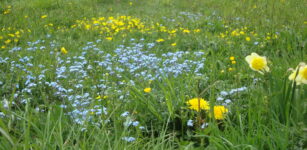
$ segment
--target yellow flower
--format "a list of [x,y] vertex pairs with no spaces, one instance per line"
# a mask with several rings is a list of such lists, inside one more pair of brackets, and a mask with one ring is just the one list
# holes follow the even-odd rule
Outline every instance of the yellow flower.
[[105,39],[109,41],[110,41],[114,38],[110,37],[106,37]]
[[157,39],[156,42],[161,43],[159,42],[164,42],[165,40],[161,38],[159,39]]
[[95,98],[96,99],[107,99],[108,97],[109,96],[105,96],[101,97],[100,95]]
[[262,74],[265,72],[269,72],[269,67],[267,66],[267,62],[266,57],[262,56],[260,56],[256,53],[251,53],[251,55],[245,57],[245,59],[249,65],[251,69],[258,72]]
[[42,17],[41,15],[41,19],[47,18],[47,15],[43,15]]
[[14,34],[8,34],[8,36],[12,37],[16,37],[15,36]]
[[236,64],[236,61],[231,61],[232,64]]
[[6,48],[6,46],[2,45],[4,46],[1,46],[2,49]]
[[[224,106],[218,105],[219,106],[214,106],[214,118],[217,120],[221,120],[225,119],[226,114],[228,113],[228,109]],[[211,117],[210,113],[209,116],[210,117]]]
[[194,29],[195,34],[196,33],[200,32],[200,29]]
[[172,43],[171,46],[176,46],[177,44],[176,43]]
[[230,72],[234,70],[233,68],[228,68],[229,73]]
[[246,37],[245,39],[246,41],[250,41],[252,39],[250,37]]
[[61,50],[62,55],[63,54],[67,54],[69,52],[64,48],[66,47],[62,47]]
[[6,44],[8,44],[12,41],[9,39],[3,42]]
[[209,110],[210,108],[209,103],[203,99],[201,98],[195,98],[188,100],[187,104],[189,105],[189,109],[198,111],[203,110]]
[[144,92],[149,93],[151,92],[151,88],[149,87],[148,87],[144,89]]
[[[303,84],[301,83],[306,84],[307,84],[307,65],[304,63],[300,63],[296,69],[296,70],[293,71],[289,77],[289,80],[296,80],[294,81],[298,84],[297,85]],[[300,72],[297,72],[298,71]]]
[[4,15],[9,14],[11,10],[9,8],[7,11],[6,9],[3,13]]
[[235,59],[235,58],[236,57],[232,56],[228,58],[232,61],[236,60]]
[[186,29],[185,30],[184,28],[183,33],[190,33],[190,30]]

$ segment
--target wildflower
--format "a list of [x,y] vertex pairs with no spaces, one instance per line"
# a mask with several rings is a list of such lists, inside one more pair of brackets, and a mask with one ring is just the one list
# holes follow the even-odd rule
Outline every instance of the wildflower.
[[67,54],[69,52],[64,48],[66,47],[62,47],[61,50],[62,55],[63,54]]
[[151,88],[147,87],[149,88],[146,88],[145,87],[144,92],[149,93],[151,92]]
[[224,100],[224,98],[223,97],[219,97],[215,100],[220,101]]
[[201,126],[202,130],[203,129],[209,125],[208,123],[203,123]]
[[133,126],[138,126],[139,125],[139,121],[135,121],[133,122],[132,123]]
[[226,96],[230,94],[229,93],[225,91],[221,91],[220,93],[222,96]]
[[164,42],[165,40],[161,38],[159,39],[157,39],[156,42],[161,43],[159,42]]
[[262,74],[265,72],[263,71],[269,72],[269,67],[267,66],[267,62],[266,57],[262,56],[260,56],[256,53],[251,53],[251,55],[245,57],[245,59],[248,63],[251,69],[258,72]]
[[190,33],[190,30],[186,29],[185,30],[184,28],[183,33]]
[[229,73],[230,72],[234,70],[233,68],[228,68]]
[[200,32],[200,29],[194,29],[195,34],[196,33]]
[[232,64],[236,64],[236,61],[231,61]]
[[[214,118],[217,120],[221,120],[225,119],[226,114],[228,111],[228,110],[225,106],[217,105],[219,106],[214,106]],[[211,117],[210,114],[209,116]]]
[[189,109],[196,110],[196,111],[205,110],[209,110],[210,108],[209,103],[203,99],[201,98],[192,98],[194,99],[190,99],[187,103],[189,105],[190,105]]
[[15,36],[14,34],[8,34],[8,36],[12,37],[16,37]]
[[177,44],[176,43],[172,43],[171,46],[176,46]]
[[41,19],[47,18],[47,15],[43,15],[42,17],[41,15]]
[[122,116],[120,117],[126,117],[130,114],[128,113],[130,112],[126,111],[120,115]]
[[193,127],[193,120],[188,120],[187,122],[187,126],[192,127]]
[[136,140],[134,137],[124,137],[121,139],[127,142],[132,142]]
[[307,65],[304,63],[300,63],[296,69],[296,70],[293,71],[289,77],[289,80],[294,80],[297,84],[298,85],[302,84],[300,83],[307,84]]
[[11,10],[9,9],[5,10],[3,13],[4,15],[9,14]]
[[250,41],[252,39],[250,37],[246,37],[245,39],[246,41]]
[[8,44],[12,41],[9,39],[3,42],[6,44]]
[[106,37],[105,39],[109,41],[110,41],[114,38],[110,37]]
[[232,61],[236,60],[235,59],[234,55],[233,57],[232,55],[229,59]]

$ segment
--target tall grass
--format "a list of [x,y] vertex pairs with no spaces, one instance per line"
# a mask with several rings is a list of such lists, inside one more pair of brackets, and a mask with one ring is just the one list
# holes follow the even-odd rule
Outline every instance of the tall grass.
[[[294,68],[301,62],[307,61],[306,44],[306,18],[305,1],[301,0],[286,1],[282,0],[239,0],[235,1],[219,0],[150,0],[144,1],[134,0],[1,0],[0,5],[0,36],[0,58],[0,112],[5,115],[0,114],[0,149],[205,149],[306,149],[306,85],[300,85],[288,80],[288,68]],[[187,56],[181,57],[167,65],[180,63],[186,60],[199,61],[204,57],[203,66],[199,71],[200,76],[193,72],[195,66],[188,72],[180,72],[178,76],[173,73],[152,81],[142,76],[136,77],[128,71],[109,74],[107,67],[95,64],[96,60],[105,59],[108,52],[112,58],[120,59],[115,50],[122,46],[137,49],[133,43],[146,43],[142,51],[148,58],[162,58],[158,65],[163,66],[169,56],[163,56],[170,52],[175,53],[180,51],[189,52]],[[37,85],[31,92],[17,96],[27,85],[27,75],[38,77],[32,81],[38,84],[39,76],[47,68],[44,79],[47,82],[55,82],[74,90],[71,95],[83,96],[88,93],[91,101],[87,108],[92,109],[96,106],[104,106],[108,112],[97,115],[90,111],[84,115],[85,122],[77,123],[75,118],[70,114],[74,109],[83,110],[82,106],[76,106],[66,97],[56,96],[57,89],[51,86]],[[75,21],[84,19],[90,22],[100,17],[117,17],[120,16],[130,16],[139,18],[146,27],[155,26],[155,31],[124,31],[114,35],[107,31],[100,33],[95,30],[87,30]],[[252,52],[256,52],[267,57],[271,71],[263,75],[251,70],[243,58]],[[222,91],[229,91],[242,87],[248,87],[244,90],[224,97],[232,101],[227,106],[229,112],[225,120],[214,120],[212,108],[222,103],[218,100]],[[65,79],[58,78],[58,70],[62,65],[68,68],[75,64],[66,61],[75,62],[81,54],[87,62],[82,69],[90,65],[94,68],[84,78],[78,73],[64,72],[69,76]],[[202,97],[210,103],[211,112],[189,110],[186,101],[196,97]],[[89,42],[103,39],[95,44],[104,54],[89,50],[83,56],[83,49]],[[28,42],[46,40],[35,46],[46,46],[46,50],[28,51],[24,49],[32,47]],[[9,34],[22,30],[19,41],[5,44]],[[32,66],[20,62],[25,56],[32,57]],[[176,30],[176,37],[162,30],[162,26]],[[157,68],[146,69],[147,65],[137,71],[155,72]],[[244,32],[237,36],[231,36],[231,32],[237,29]],[[68,48],[68,55],[60,54],[60,47]],[[25,70],[12,68],[17,63],[25,66]],[[23,47],[22,51],[9,52],[15,47]],[[115,62],[112,67],[121,67],[121,62]],[[203,56],[190,55],[195,52],[202,52]],[[149,87],[153,90],[148,93],[144,92],[145,87]],[[229,56],[234,56],[236,62],[232,64]],[[186,125],[189,120],[193,120],[193,126]],[[50,47],[50,42],[58,43],[55,47]],[[150,43],[155,43],[154,48],[148,48]],[[125,139],[130,137],[136,138],[130,142]],[[82,81],[82,88],[75,88]],[[161,37],[165,42],[156,42]],[[7,57],[9,62],[1,61]],[[229,34],[222,38],[221,34]],[[45,68],[37,67],[44,64]],[[184,28],[190,31],[183,32]],[[105,38],[112,37],[111,41]],[[245,37],[251,37],[250,41]],[[8,15],[3,13],[9,11]],[[127,111],[127,116],[123,115]]]

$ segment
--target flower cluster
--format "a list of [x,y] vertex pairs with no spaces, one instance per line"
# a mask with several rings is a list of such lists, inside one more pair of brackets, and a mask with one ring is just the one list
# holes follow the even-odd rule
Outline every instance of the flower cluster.
[[[189,109],[194,110],[196,110],[198,112],[202,110],[204,110],[209,113],[209,117],[213,117],[212,116],[209,112],[210,112],[210,107],[209,103],[205,100],[201,98],[194,98],[187,101],[188,106],[189,104]],[[225,106],[219,105],[217,105],[213,107],[213,111],[214,117],[216,120],[221,120],[225,119],[226,115],[228,111],[228,110]]]
[[[246,56],[245,60],[246,60],[252,70],[256,71],[262,74],[266,73],[264,72],[269,72],[270,70],[268,66],[266,57],[264,56],[260,56],[256,53],[251,53],[251,55]],[[302,62],[295,68],[297,69],[293,70],[291,67],[292,72],[289,77],[289,80],[293,80],[294,81],[299,85],[303,83],[303,84],[307,84],[307,67],[306,63]]]
[[0,35],[0,49],[4,49],[10,46],[10,45],[14,45],[18,43],[23,34],[27,32],[31,32],[31,30],[27,29],[29,30],[18,29],[10,27],[5,28],[4,26],[1,30]]

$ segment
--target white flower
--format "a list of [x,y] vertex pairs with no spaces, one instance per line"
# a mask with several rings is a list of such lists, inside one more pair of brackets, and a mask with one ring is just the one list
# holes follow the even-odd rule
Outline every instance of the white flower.
[[188,120],[187,122],[187,126],[192,127],[193,127],[193,120]]

